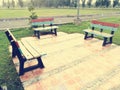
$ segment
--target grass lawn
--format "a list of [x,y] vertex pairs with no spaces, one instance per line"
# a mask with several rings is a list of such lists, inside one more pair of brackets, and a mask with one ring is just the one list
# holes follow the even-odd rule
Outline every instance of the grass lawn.
[[[84,34],[83,29],[91,28],[90,27],[90,22],[82,22],[81,25],[78,26],[78,25],[71,24],[63,25],[60,27],[60,31],[62,31],[68,33],[80,33]],[[120,24],[120,16],[118,17],[112,17],[110,18],[100,19],[100,21],[107,22],[117,23]],[[118,45],[120,45],[120,26],[117,31],[116,31],[114,35],[113,42],[114,43]],[[102,37],[98,37],[100,39],[104,39]],[[107,29],[107,31],[108,31],[108,30]]]
[[[69,9],[70,8],[66,9],[62,9],[50,8],[39,8],[41,9],[37,9],[35,10],[36,14],[40,17],[41,15],[42,17],[45,16],[59,16],[66,15],[64,16],[71,15],[76,15],[77,13],[77,9],[71,9],[73,8]],[[22,17],[29,17],[30,15],[30,11],[29,13],[28,9],[0,9],[0,18],[7,18]],[[119,12],[119,9],[98,9],[100,8],[96,9],[92,8],[94,9],[80,9],[80,14],[98,14],[115,12]]]
[[[9,90],[23,90],[23,88],[20,81],[18,74],[17,75],[16,70],[14,64],[13,64],[11,56],[9,51],[8,50],[8,46],[10,45],[8,41],[4,32],[2,30],[0,33],[0,86],[3,85],[7,85],[8,89]],[[32,35],[32,31],[28,29],[19,29],[16,31],[12,32],[14,35],[18,40],[22,37],[24,37]]]
[[[11,56],[9,51],[8,50],[9,43],[3,31],[1,31],[0,34],[0,58],[1,56],[0,61],[0,85],[2,85],[6,84],[8,88],[8,90],[23,90],[23,88],[21,84],[20,80],[17,73],[16,72],[14,64],[13,64]],[[82,22],[81,25],[68,24],[59,26],[59,31],[61,31],[69,33],[84,33],[83,30],[84,29],[89,27],[90,22]],[[19,29],[12,31],[12,32],[17,39],[18,40],[23,37],[32,36],[33,32],[29,28],[25,28],[23,29]],[[120,45],[120,27],[115,33],[115,35],[113,39],[113,43]],[[103,19],[100,21],[112,22],[116,23],[120,23],[120,17],[112,17],[110,18]]]

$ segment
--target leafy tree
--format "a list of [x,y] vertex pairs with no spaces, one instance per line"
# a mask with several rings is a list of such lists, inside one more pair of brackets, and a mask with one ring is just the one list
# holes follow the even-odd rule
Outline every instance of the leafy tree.
[[7,7],[10,8],[10,1],[8,0]]
[[3,0],[2,3],[2,7],[5,7],[6,5],[5,1]]
[[106,2],[105,1],[105,6],[108,8],[110,6],[111,2],[110,0],[105,0]]
[[90,8],[92,4],[92,0],[88,0],[87,3],[88,7]]
[[13,9],[15,6],[15,2],[16,1],[12,0],[12,4],[11,2]]
[[113,7],[117,6],[119,4],[119,0],[114,0],[113,3]]
[[70,4],[71,7],[75,7],[76,9],[77,5],[77,0],[72,0]]
[[86,0],[81,0],[82,2],[82,8],[86,7],[85,6],[85,4]]
[[111,4],[110,0],[96,0],[95,5],[97,7],[107,7],[107,9],[110,5]]
[[29,12],[31,13],[30,17],[30,21],[33,19],[35,19],[39,17],[37,16],[35,10],[34,12],[35,8],[33,6],[29,6],[31,7],[28,7]]
[[22,0],[18,0],[18,3],[20,7],[23,7],[24,5]]
[[32,6],[36,5],[34,4],[34,0],[30,0],[32,1],[30,2]]

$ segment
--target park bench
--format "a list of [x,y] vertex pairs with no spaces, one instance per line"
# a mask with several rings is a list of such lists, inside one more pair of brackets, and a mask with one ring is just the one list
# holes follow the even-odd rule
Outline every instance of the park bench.
[[[40,54],[40,53],[37,49],[36,47],[35,49],[35,46],[30,45],[29,42],[25,41],[26,40],[17,41],[15,37],[13,35],[10,30],[6,30],[5,33],[12,47],[12,58],[16,57],[17,56],[19,60],[19,75],[23,75],[25,71],[26,72],[37,68],[44,68],[44,67],[41,57],[45,55],[46,54]],[[28,62],[30,60],[37,60],[38,64],[36,65],[31,66],[26,68],[24,68],[24,64],[27,60]]]
[[51,34],[55,34],[55,36],[57,36],[57,32],[58,26],[54,26],[53,22],[54,18],[38,18],[40,19],[35,19],[31,20],[31,24],[34,31],[34,36],[37,36],[40,40],[40,33],[41,31],[50,30]]
[[84,39],[93,38],[96,36],[99,36],[104,38],[104,40],[102,46],[104,46],[108,44],[112,44],[112,40],[114,35],[114,32],[117,31],[117,30],[119,26],[119,24],[110,23],[106,22],[96,21],[98,20],[92,20],[91,23],[91,29],[87,29],[83,30],[85,33]]

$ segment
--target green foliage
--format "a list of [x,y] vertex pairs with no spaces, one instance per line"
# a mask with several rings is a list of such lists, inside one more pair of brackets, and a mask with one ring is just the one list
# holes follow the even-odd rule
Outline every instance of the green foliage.
[[33,6],[29,6],[28,9],[31,14],[29,17],[30,17],[30,21],[33,19],[35,19],[39,17],[37,16],[35,10],[34,12],[35,8]]

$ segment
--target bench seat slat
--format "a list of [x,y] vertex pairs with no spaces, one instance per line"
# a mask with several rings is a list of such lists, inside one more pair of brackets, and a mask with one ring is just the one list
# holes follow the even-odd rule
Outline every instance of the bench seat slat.
[[23,54],[26,58],[27,59],[29,59],[33,58],[33,55],[31,54],[30,53],[24,46],[20,41],[18,41],[20,48],[21,49]]
[[33,28],[33,30],[39,31],[43,30],[56,29],[59,27],[57,26],[51,26],[49,27],[45,27]]
[[[21,40],[22,43],[26,49],[29,51],[29,53],[31,53],[32,56],[35,58],[40,56],[40,54],[34,50],[34,48],[32,48],[32,46],[29,45],[30,44],[23,40]],[[34,46],[33,47],[34,47]]]
[[38,48],[41,48],[32,41],[27,40],[25,39],[21,39],[21,41],[27,42],[30,46],[34,46],[35,47],[31,47],[38,53],[39,53],[40,56],[43,56],[47,54],[45,53],[44,53]]
[[89,29],[85,29],[84,31],[89,33],[92,34],[101,36],[106,37],[113,37],[113,35],[111,34],[106,33],[102,32],[102,33],[98,31],[96,31]]

